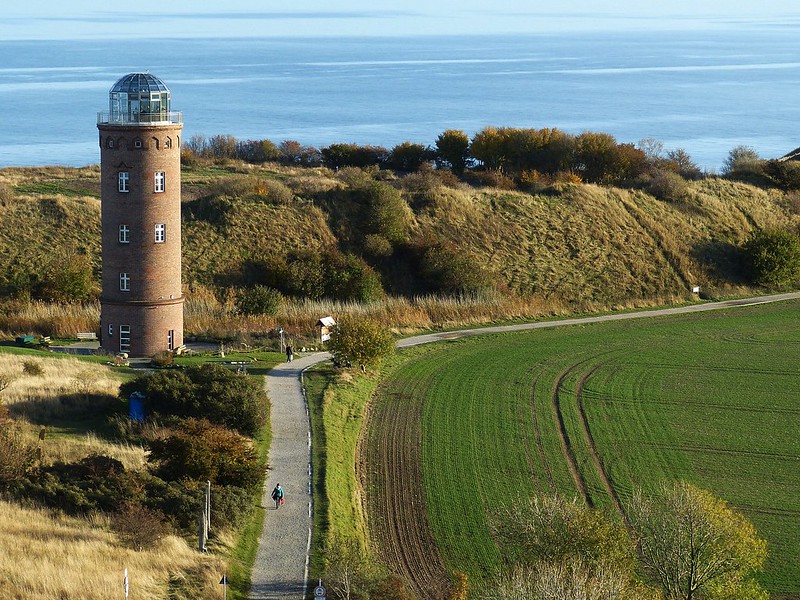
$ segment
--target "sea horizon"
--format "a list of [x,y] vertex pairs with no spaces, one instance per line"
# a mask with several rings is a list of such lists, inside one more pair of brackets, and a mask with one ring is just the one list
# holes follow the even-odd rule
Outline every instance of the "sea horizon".
[[770,28],[732,27],[699,31],[609,31],[513,34],[358,37],[215,38],[160,40],[32,40],[0,41],[0,50],[7,59],[0,71],[0,106],[14,107],[3,116],[0,166],[87,165],[99,163],[95,114],[107,109],[108,91],[117,79],[129,72],[148,71],[162,78],[172,90],[173,109],[184,112],[184,136],[230,134],[239,139],[295,140],[319,148],[334,143],[355,143],[391,147],[404,141],[434,145],[437,135],[448,129],[461,129],[471,136],[487,126],[558,128],[571,133],[600,131],[612,134],[622,143],[635,143],[644,138],[657,138],[668,149],[684,148],[705,171],[717,171],[733,146],[751,146],[764,158],[777,158],[800,146],[800,134],[791,101],[800,89],[800,39],[794,26]]

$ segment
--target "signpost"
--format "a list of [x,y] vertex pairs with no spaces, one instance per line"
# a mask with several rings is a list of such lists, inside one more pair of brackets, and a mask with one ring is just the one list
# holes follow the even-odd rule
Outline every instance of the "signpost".
[[224,574],[219,583],[219,584],[223,586],[223,599],[225,600],[227,597],[227,590],[228,580],[226,575]]
[[326,591],[322,584],[321,579],[319,579],[318,585],[314,590],[314,598],[317,600],[326,600]]
[[129,587],[128,570],[126,567],[124,570],[124,576],[123,583],[125,596],[126,600],[129,598]]

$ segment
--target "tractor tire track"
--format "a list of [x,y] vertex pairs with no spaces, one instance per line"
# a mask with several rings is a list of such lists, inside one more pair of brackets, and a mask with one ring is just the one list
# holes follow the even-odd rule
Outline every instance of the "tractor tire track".
[[588,487],[579,467],[578,461],[568,434],[566,428],[565,422],[561,408],[561,404],[560,391],[566,378],[582,364],[587,361],[583,361],[573,365],[561,372],[553,384],[551,396],[551,406],[556,423],[562,452],[576,488],[588,506],[593,508],[594,504],[588,491]]
[[593,367],[587,372],[583,374],[578,382],[576,392],[576,400],[583,437],[588,449],[589,454],[596,471],[609,497],[628,528],[631,529],[631,525],[615,488],[614,487],[597,450],[583,403],[583,392],[586,382],[605,364],[601,363]]
[[554,478],[547,459],[542,438],[539,422],[536,412],[536,387],[542,375],[541,369],[537,374],[531,386],[530,407],[531,418],[534,434],[536,449],[549,487],[550,493],[556,493],[557,490]]

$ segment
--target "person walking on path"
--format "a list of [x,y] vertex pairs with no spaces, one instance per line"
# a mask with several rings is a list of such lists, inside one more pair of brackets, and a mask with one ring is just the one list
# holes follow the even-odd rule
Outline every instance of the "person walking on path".
[[293,349],[291,345],[287,344],[285,351],[286,352],[287,362],[292,362],[293,358]]
[[284,502],[284,491],[279,482],[272,492],[271,496],[275,503],[275,510],[279,509],[281,504]]

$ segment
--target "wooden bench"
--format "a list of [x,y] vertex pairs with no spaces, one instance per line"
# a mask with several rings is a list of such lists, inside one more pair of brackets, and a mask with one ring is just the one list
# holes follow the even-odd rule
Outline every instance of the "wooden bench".
[[97,340],[97,334],[93,332],[81,332],[77,333],[77,339],[85,341],[90,340]]

